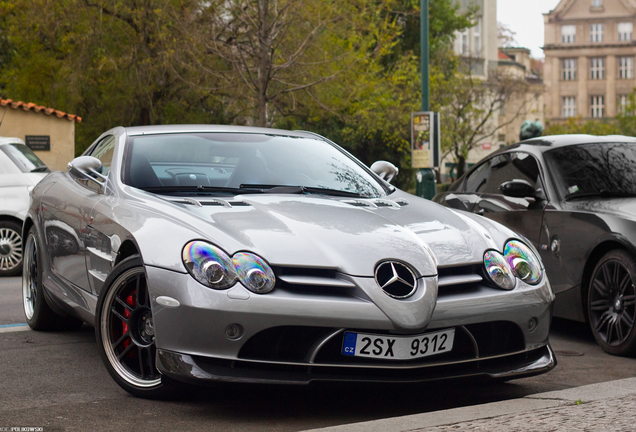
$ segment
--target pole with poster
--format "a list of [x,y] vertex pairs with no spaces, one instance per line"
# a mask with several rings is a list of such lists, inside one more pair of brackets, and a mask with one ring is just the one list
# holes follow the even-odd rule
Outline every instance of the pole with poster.
[[419,168],[416,174],[416,195],[430,200],[436,195],[436,171],[432,168],[439,165],[439,115],[429,111],[429,4],[429,0],[420,0],[420,40],[421,86],[421,112],[413,113],[411,117],[411,128],[412,168]]
[[426,112],[417,112],[411,113],[411,138],[412,168],[418,169],[416,176],[416,195],[428,199],[432,199],[436,193],[436,174],[433,168],[439,166],[440,149],[439,130],[439,114],[428,111]]

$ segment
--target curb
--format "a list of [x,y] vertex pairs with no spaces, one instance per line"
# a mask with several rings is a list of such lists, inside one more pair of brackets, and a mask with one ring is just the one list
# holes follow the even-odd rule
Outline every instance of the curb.
[[613,399],[636,394],[636,377],[619,380],[583,386],[564,390],[541,393],[527,396],[523,398],[438,411],[434,412],[356,423],[311,430],[305,432],[373,432],[396,431],[410,431],[439,426],[449,426],[457,423],[492,418],[505,415],[527,413],[538,410],[574,405],[578,403],[586,403],[609,399]]

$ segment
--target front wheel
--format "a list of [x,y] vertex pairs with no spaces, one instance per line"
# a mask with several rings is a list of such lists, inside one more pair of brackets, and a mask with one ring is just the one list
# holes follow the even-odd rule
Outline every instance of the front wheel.
[[104,284],[104,289],[97,304],[96,335],[99,352],[108,371],[113,378],[123,389],[136,396],[153,399],[161,399],[173,396],[177,383],[161,375],[156,367],[156,351],[154,325],[146,274],[140,258],[136,255],[126,259],[117,265]]
[[595,338],[600,346],[607,352],[611,354],[625,356],[636,354],[636,303],[635,299],[636,267],[636,261],[633,256],[624,250],[613,250],[603,256],[594,269],[588,288],[587,305],[590,324]]

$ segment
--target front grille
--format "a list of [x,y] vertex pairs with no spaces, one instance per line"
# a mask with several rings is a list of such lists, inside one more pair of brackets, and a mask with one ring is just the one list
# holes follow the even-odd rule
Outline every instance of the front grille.
[[[455,339],[452,352],[411,360],[395,361],[342,355],[342,344],[344,331],[328,339],[328,335],[332,335],[339,329],[301,326],[286,326],[276,327],[261,331],[247,341],[238,354],[239,359],[252,360],[308,363],[316,346],[326,340],[315,355],[314,364],[351,366],[388,365],[398,366],[449,363],[508,354],[523,351],[525,347],[525,341],[521,330],[515,323],[504,321],[497,321],[455,327]],[[357,329],[347,329],[361,333],[389,335],[388,331]],[[443,329],[427,329],[428,332]]]
[[286,267],[280,266],[273,266],[272,268],[276,277],[276,283],[275,288],[285,291],[301,294],[340,297],[353,297],[368,300],[368,296],[347,277],[333,268]]
[[492,287],[492,285],[484,270],[483,264],[474,264],[457,266],[443,267],[438,268],[438,297],[443,297],[458,294],[463,294],[476,292],[483,286]]

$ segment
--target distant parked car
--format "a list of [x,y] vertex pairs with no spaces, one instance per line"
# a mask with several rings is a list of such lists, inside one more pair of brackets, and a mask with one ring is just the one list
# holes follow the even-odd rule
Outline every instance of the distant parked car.
[[23,253],[21,232],[23,222],[29,206],[29,192],[40,180],[50,172],[46,166],[25,144],[21,139],[0,137],[0,276],[14,276],[22,273],[22,257]]
[[608,353],[619,355],[636,355],[636,316],[635,295],[636,273],[636,139],[622,136],[563,135],[531,139],[507,147],[485,158],[452,185],[448,191],[437,195],[433,200],[446,206],[478,214],[501,223],[523,235],[538,249],[556,297],[554,316],[588,322],[599,345]]

